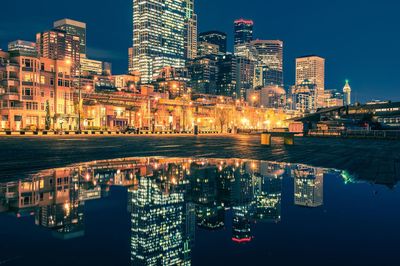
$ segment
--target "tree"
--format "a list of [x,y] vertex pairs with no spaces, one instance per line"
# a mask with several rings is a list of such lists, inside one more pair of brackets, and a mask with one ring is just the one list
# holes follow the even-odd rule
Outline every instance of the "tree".
[[228,122],[229,118],[229,110],[221,107],[216,109],[216,116],[218,123],[219,121],[221,133],[223,133],[225,124]]
[[51,126],[51,122],[50,109],[49,102],[47,99],[46,103],[45,112],[46,110],[45,124],[45,128],[46,130],[50,130]]

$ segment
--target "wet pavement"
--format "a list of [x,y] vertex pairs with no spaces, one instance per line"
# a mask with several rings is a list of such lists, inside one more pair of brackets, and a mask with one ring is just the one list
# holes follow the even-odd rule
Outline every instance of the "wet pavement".
[[221,136],[172,136],[94,137],[67,137],[63,136],[51,137],[6,137],[0,138],[0,179],[15,178],[16,175],[23,175],[47,168],[60,167],[73,163],[104,159],[110,159],[122,157],[147,156],[164,156],[220,158],[241,158],[296,163],[303,163],[314,166],[347,170],[354,175],[380,183],[391,183],[396,180],[400,179],[400,141],[352,139],[314,138],[297,138],[294,146],[285,146],[277,139],[271,147],[264,147],[260,145],[259,136],[249,135],[223,135]]

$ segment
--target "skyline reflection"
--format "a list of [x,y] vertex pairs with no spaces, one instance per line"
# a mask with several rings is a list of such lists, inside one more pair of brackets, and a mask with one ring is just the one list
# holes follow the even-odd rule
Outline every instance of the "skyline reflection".
[[[255,236],[256,228],[261,223],[278,224],[285,220],[282,201],[282,196],[291,193],[293,206],[312,209],[324,206],[324,180],[328,174],[346,181],[342,171],[312,167],[307,165],[235,159],[167,158],[150,157],[97,161],[42,171],[27,178],[0,183],[0,213],[7,213],[19,218],[33,215],[36,225],[47,229],[56,238],[66,240],[85,237],[85,203],[109,197],[110,188],[114,186],[126,188],[128,197],[125,203],[130,214],[130,258],[132,265],[191,265],[197,230],[216,231],[227,229],[231,235],[231,242],[237,245],[252,242]],[[284,182],[292,183],[293,191],[284,189]]]

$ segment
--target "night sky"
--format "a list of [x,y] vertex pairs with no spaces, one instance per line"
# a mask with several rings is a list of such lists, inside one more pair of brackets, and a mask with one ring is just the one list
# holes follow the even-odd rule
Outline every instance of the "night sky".
[[[233,20],[242,17],[255,20],[255,36],[260,39],[282,39],[285,43],[285,85],[293,84],[294,77],[294,57],[312,54],[317,54],[327,59],[326,74],[326,89],[342,89],[346,78],[350,79],[356,100],[363,101],[374,99],[400,100],[399,76],[400,72],[400,14],[400,2],[395,0],[366,1],[362,0],[304,0],[300,1],[292,0],[271,1],[267,0],[197,0],[196,5],[200,31],[216,29],[228,32],[232,44]],[[113,62],[113,71],[116,75],[127,71],[127,48],[132,45],[132,0],[94,1],[72,0],[59,2],[48,0],[33,1],[21,0],[18,1],[0,1],[0,47],[5,49],[9,41],[20,39],[34,41],[37,32],[51,28],[53,21],[66,17],[86,22],[88,29],[88,55],[92,58]]]

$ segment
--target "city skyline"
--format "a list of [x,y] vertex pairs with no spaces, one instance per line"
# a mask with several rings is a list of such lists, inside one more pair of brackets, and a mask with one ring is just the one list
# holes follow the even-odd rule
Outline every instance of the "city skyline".
[[[294,72],[295,58],[309,54],[316,54],[326,58],[326,88],[341,90],[346,79],[349,79],[354,91],[354,99],[360,101],[366,101],[374,99],[384,99],[398,100],[400,96],[396,92],[395,74],[398,66],[394,48],[400,40],[393,37],[392,41],[387,43],[385,49],[380,50],[380,56],[372,57],[375,45],[365,45],[366,42],[371,43],[370,34],[375,34],[372,43],[379,39],[388,39],[391,28],[396,19],[388,14],[379,20],[370,21],[370,15],[385,12],[389,13],[395,9],[385,5],[364,4],[363,14],[356,14],[358,6],[355,1],[345,4],[343,0],[329,5],[329,13],[323,11],[326,6],[315,1],[308,1],[304,3],[289,3],[293,6],[285,13],[290,19],[278,19],[282,12],[271,13],[268,17],[257,10],[264,10],[260,6],[270,7],[274,10],[285,7],[285,3],[268,3],[256,0],[250,1],[248,5],[238,8],[233,2],[229,7],[226,0],[213,3],[213,8],[209,9],[209,4],[199,1],[195,3],[198,16],[199,32],[210,30],[220,30],[228,33],[228,50],[233,51],[233,20],[240,18],[252,19],[254,23],[254,33],[255,39],[282,39],[285,43],[285,85],[289,86],[294,84]],[[83,4],[79,10],[67,7],[61,10],[41,9],[41,5],[46,6],[46,0],[40,5],[31,6],[27,1],[17,21],[12,13],[5,14],[0,21],[0,47],[6,49],[7,43],[19,39],[33,41],[36,33],[51,28],[53,21],[67,17],[87,23],[88,55],[94,58],[104,59],[113,63],[115,72],[120,73],[126,72],[127,66],[127,49],[131,44],[131,2],[121,1],[114,2],[113,7],[96,8],[97,14],[89,14],[90,4]],[[39,19],[35,19],[35,23],[23,19],[25,12],[37,11]],[[111,21],[115,12],[119,17],[110,24],[108,19],[98,21],[98,17],[107,14]],[[360,23],[353,23],[348,20],[339,20],[340,17],[349,17]],[[218,11],[225,8],[227,16],[217,16]],[[315,11],[312,16],[303,16],[306,10]],[[395,8],[399,3],[391,3]],[[121,40],[113,43],[109,40]],[[8,2],[2,6],[8,7]],[[296,29],[291,25],[297,25]]]

